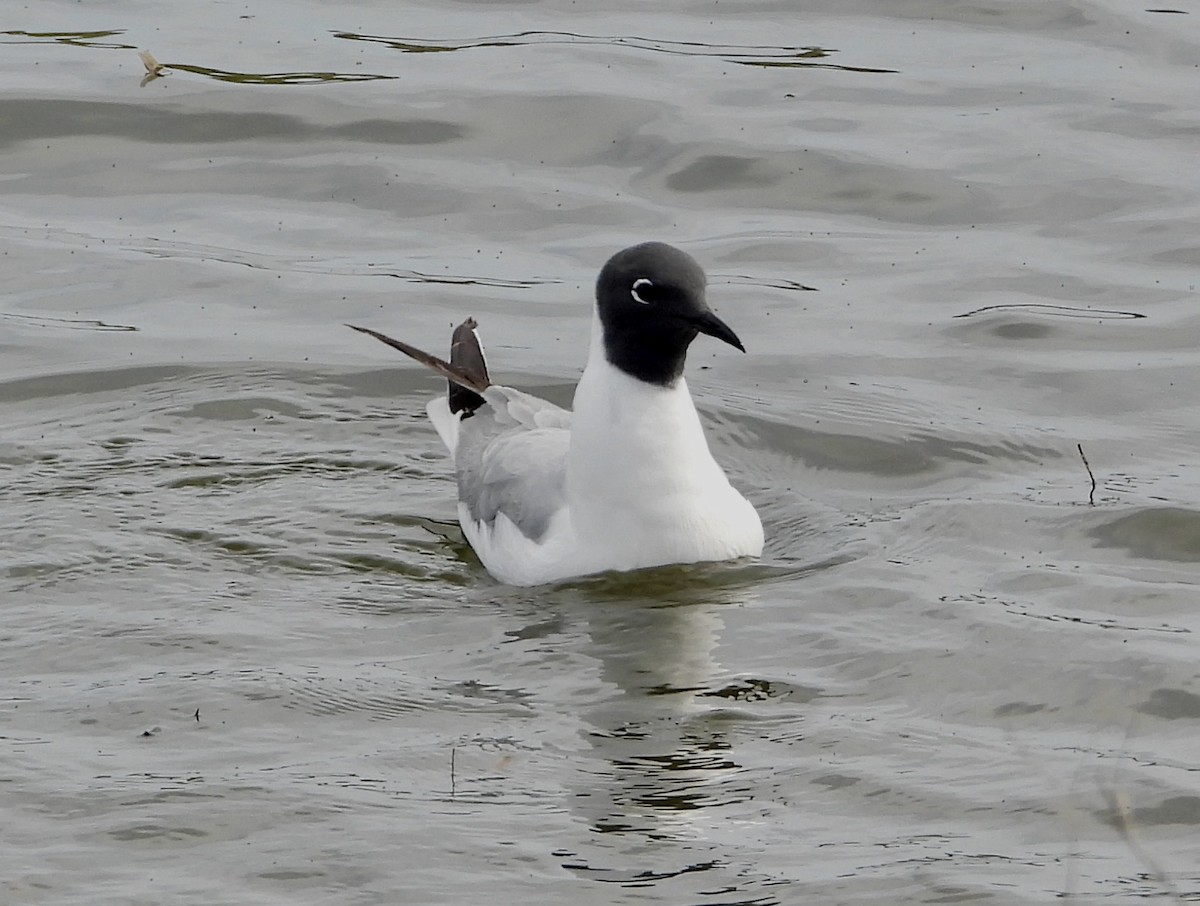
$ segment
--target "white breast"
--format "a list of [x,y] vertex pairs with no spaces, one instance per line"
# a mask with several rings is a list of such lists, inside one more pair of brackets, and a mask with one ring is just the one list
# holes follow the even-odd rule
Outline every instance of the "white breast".
[[709,451],[698,416],[684,379],[669,389],[647,384],[613,368],[595,348],[576,392],[567,471],[567,498],[578,543],[602,550],[624,568],[760,555],[763,544],[762,522],[749,502],[729,484],[728,479]]

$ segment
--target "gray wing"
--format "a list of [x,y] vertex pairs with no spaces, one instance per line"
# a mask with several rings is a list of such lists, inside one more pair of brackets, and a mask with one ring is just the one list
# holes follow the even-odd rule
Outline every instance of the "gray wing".
[[571,413],[548,402],[510,388],[492,385],[483,394],[488,404],[460,423],[458,444],[455,453],[459,498],[474,519],[490,524],[502,512],[527,537],[536,542],[543,536],[553,517],[565,504],[566,457],[569,445]]

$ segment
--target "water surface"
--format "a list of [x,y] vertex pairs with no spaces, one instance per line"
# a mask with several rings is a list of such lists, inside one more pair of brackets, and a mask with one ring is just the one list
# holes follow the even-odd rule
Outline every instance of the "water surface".
[[[359,4],[151,5],[124,0],[99,10],[50,0],[0,16],[0,260],[0,473],[5,896],[19,903],[562,903],[909,903],[1187,900],[1200,896],[1195,585],[1200,578],[1200,415],[1195,81],[1200,35],[1193,13],[1097,2],[789,4]],[[710,300],[748,345],[746,357],[701,339],[688,371],[715,453],[763,514],[769,542],[764,560],[515,590],[489,580],[454,528],[453,478],[422,407],[439,382],[340,324],[358,322],[437,350],[464,316],[479,318],[497,377],[567,404],[586,352],[591,282],[613,250],[651,237],[681,245],[710,271]],[[138,48],[166,63],[166,75],[146,82]]]

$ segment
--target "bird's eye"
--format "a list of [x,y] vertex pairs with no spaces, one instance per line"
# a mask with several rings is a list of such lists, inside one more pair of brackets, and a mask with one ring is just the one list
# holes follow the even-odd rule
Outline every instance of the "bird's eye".
[[648,306],[653,301],[653,297],[655,286],[651,281],[645,278],[640,278],[634,281],[631,291],[632,298],[637,302]]

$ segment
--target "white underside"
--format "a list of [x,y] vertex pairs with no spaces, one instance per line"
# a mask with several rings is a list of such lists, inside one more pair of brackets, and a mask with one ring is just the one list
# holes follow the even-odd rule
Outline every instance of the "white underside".
[[[511,389],[493,386],[485,395],[492,405],[513,417],[512,429],[473,455],[497,458],[486,464],[507,473],[529,466],[530,447],[510,440],[523,430],[538,430],[554,460],[532,463],[537,476],[557,467],[566,471],[555,500],[549,524],[536,538],[529,537],[503,512],[488,520],[472,518],[470,501],[460,501],[459,516],[464,533],[487,570],[502,583],[529,586],[612,570],[623,571],[668,564],[726,560],[762,554],[763,528],[754,507],[733,487],[710,453],[685,381],[669,389],[652,386],[623,374],[608,363],[594,339],[589,362],[576,391],[573,415]],[[457,456],[462,438],[475,421],[451,414],[443,397],[428,405],[429,416],[449,450]]]

